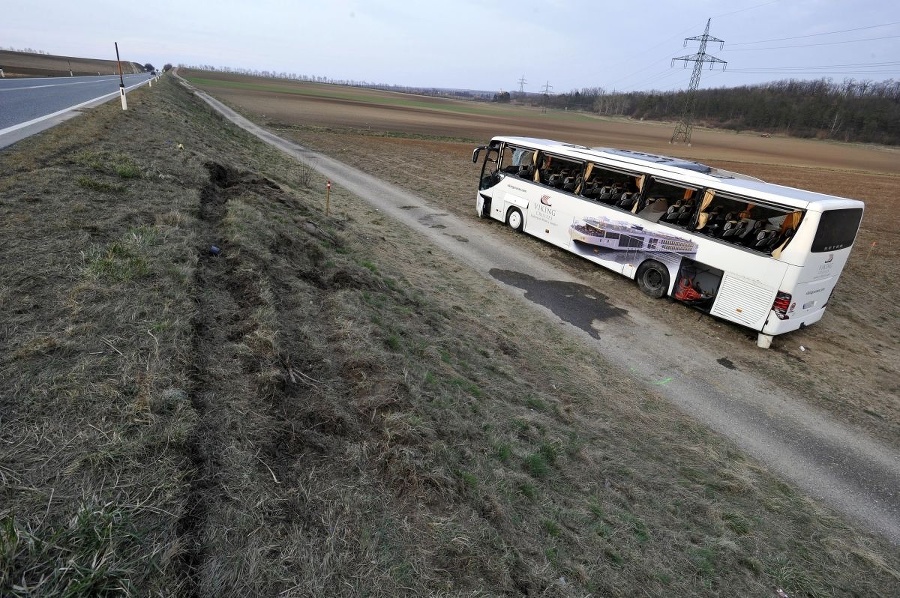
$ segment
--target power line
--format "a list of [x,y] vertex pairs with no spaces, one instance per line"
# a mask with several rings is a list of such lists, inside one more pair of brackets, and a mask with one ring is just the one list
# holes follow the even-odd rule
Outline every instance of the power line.
[[[669,44],[670,41],[680,36],[694,27],[692,25],[681,30],[662,40],[653,46],[642,48],[642,54],[646,55],[657,48]],[[614,87],[623,81],[627,80],[633,76],[654,67],[655,64],[664,60],[671,60],[667,54],[665,57],[643,68],[628,72],[625,76],[615,80],[605,86],[610,87]]]
[[730,44],[730,48],[737,46],[764,43],[783,41],[787,41],[797,39],[804,39],[814,37],[859,31],[890,26],[900,24],[900,21],[883,24],[868,26],[850,29],[828,32],[799,36],[782,38],[778,38],[748,42],[740,42]]
[[644,87],[646,84],[660,82],[665,79],[675,76],[677,73],[671,69],[671,67],[663,71],[658,72],[655,74],[642,80],[640,80],[626,88],[633,90],[640,87]]
[[783,46],[777,46],[761,48],[740,48],[732,51],[740,52],[743,51],[754,51],[780,49],[800,48],[822,46],[835,45],[882,40],[887,39],[894,39],[900,37],[900,35],[896,35],[892,36],[888,36],[850,40],[832,42],[828,42],[809,44],[802,44]]
[[[876,68],[895,67],[900,66],[900,62],[896,61],[892,62],[870,63],[856,63],[842,64],[822,65],[792,66],[772,67],[772,70],[822,70],[844,68]],[[734,71],[740,72],[747,69],[731,69]],[[751,67],[754,68],[766,68],[764,67]]]
[[716,15],[712,18],[720,18],[733,15],[742,12],[759,8],[773,4],[777,4],[778,0],[774,0],[769,2],[752,6],[737,10],[727,13]]
[[900,74],[900,69],[886,70],[826,70],[804,69],[789,70],[773,68],[769,69],[761,67],[760,68],[732,69],[729,73],[756,74],[779,74],[792,75],[802,74],[831,75],[887,75]]

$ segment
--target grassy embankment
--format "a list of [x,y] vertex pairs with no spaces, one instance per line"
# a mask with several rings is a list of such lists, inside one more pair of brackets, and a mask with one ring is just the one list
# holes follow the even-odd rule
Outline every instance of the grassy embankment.
[[774,586],[796,595],[889,595],[899,583],[900,558],[887,545],[855,531],[778,480],[549,324],[512,305],[478,277],[339,189],[334,189],[332,217],[324,217],[319,186],[309,186],[311,173],[218,119],[168,78],[159,85],[130,94],[128,113],[111,103],[4,151],[0,174],[0,310],[0,595],[372,595],[425,594],[771,595]]
[[[49,55],[5,50],[0,50],[0,66],[4,71],[4,75],[8,77],[47,77],[96,75],[100,74],[107,75],[118,74],[119,64],[114,60],[91,59],[85,58]],[[121,65],[124,73],[128,74],[144,72],[142,65],[132,62],[122,61]]]

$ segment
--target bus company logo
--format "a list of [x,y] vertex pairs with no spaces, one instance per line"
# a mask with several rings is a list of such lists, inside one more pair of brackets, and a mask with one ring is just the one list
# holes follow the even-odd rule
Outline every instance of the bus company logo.
[[828,258],[826,259],[825,263],[829,263],[832,262],[834,257],[832,252],[832,254],[829,254]]
[[540,200],[540,203],[532,204],[533,208],[533,214],[537,219],[552,225],[552,219],[556,217],[556,210],[552,206],[549,195],[543,195]]
[[818,266],[814,279],[818,279],[827,277],[832,275],[832,271],[834,267],[833,258],[833,254],[823,263]]

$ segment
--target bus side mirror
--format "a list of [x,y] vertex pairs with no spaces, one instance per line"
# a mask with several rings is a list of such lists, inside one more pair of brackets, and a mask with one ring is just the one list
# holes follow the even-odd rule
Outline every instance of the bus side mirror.
[[477,163],[479,154],[482,149],[486,149],[486,147],[485,146],[481,146],[474,149],[472,159],[473,163]]

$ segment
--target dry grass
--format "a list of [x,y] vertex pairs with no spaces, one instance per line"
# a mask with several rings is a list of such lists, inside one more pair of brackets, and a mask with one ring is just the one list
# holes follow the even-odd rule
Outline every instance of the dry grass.
[[[900,245],[897,234],[890,226],[900,192],[897,150],[806,142],[795,148],[795,140],[753,139],[743,149],[729,152],[746,161],[732,162],[715,157],[723,140],[707,146],[698,142],[691,151],[704,161],[776,182],[865,200],[866,213],[857,243],[823,320],[810,328],[775,339],[776,356],[757,351],[754,343],[743,342],[747,331],[706,317],[698,321],[695,313],[687,309],[673,310],[669,302],[641,303],[642,310],[679,328],[694,339],[782,386],[796,396],[900,449],[900,370],[893,366],[900,357],[900,308],[890,299],[900,291]],[[274,126],[282,135],[431,199],[443,210],[470,219],[474,203],[471,182],[477,178],[478,167],[470,162],[472,148],[507,127],[521,127],[520,133],[528,135],[555,134],[546,123],[526,114],[500,124],[480,138],[482,123],[478,120],[469,127],[470,142],[442,138],[440,120],[408,110],[386,131],[364,130],[356,113],[324,114],[325,120],[310,125],[307,118],[308,107],[292,97],[290,102],[267,96],[264,117],[248,107],[249,117]],[[539,241],[509,234],[504,240],[522,250],[534,253],[613,296],[637,295],[633,283]],[[621,129],[631,129],[641,149],[662,153],[686,150],[668,146],[667,139],[647,139],[657,127],[640,123],[610,124],[610,137],[627,143]],[[231,97],[238,106],[249,106],[260,98],[247,93]],[[579,134],[599,137],[607,123],[600,122]],[[835,151],[847,153],[846,165],[840,167]],[[807,162],[821,158],[828,166],[810,166]],[[457,122],[455,134],[467,133]],[[295,109],[294,123],[286,112]],[[863,164],[872,170],[850,169]],[[428,138],[421,137],[427,129],[434,133]],[[853,385],[847,384],[848,374],[853,376]],[[734,135],[719,134],[730,140]],[[801,345],[810,351],[799,352]]]
[[[0,278],[8,282],[0,297],[4,318],[0,342],[0,595],[87,596],[102,594],[187,596],[460,595],[771,595],[774,585],[794,595],[890,595],[899,582],[900,558],[879,540],[863,535],[801,496],[546,322],[516,309],[473,274],[338,188],[333,190],[333,216],[323,216],[323,197],[306,188],[302,169],[217,119],[173,83],[134,93],[127,114],[109,105],[4,151],[0,183]],[[117,194],[82,186],[79,176],[123,186]],[[117,173],[122,163],[136,165],[135,177]]]

